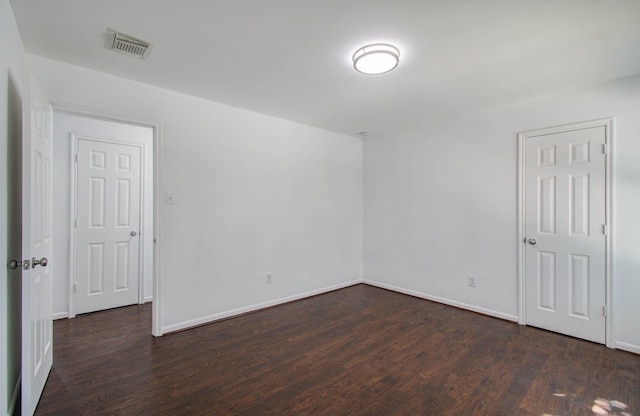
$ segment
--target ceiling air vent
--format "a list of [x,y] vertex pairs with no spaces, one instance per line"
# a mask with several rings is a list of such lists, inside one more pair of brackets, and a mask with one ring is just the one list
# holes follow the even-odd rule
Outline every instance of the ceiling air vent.
[[153,44],[127,34],[108,28],[106,40],[106,48],[126,55],[133,56],[143,59],[147,59],[153,47]]

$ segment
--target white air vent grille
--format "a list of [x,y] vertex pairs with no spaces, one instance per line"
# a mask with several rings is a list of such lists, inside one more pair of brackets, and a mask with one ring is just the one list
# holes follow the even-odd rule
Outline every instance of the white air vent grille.
[[107,32],[106,47],[108,49],[128,55],[137,57],[141,59],[147,59],[153,46],[151,43],[121,32],[119,32],[109,28]]

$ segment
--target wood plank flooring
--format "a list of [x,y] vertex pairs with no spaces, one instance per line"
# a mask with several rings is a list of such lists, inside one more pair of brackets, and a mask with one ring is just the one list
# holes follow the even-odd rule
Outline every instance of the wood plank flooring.
[[636,415],[640,412],[640,356],[587,342],[364,285],[356,286],[159,338],[151,337],[151,305],[132,306],[54,322],[54,366],[36,413],[42,415],[591,415],[595,399],[617,400],[628,406],[627,412]]

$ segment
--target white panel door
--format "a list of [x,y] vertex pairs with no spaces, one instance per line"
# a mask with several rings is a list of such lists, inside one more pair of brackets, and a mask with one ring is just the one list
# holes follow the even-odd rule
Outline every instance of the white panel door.
[[78,138],[77,145],[76,210],[77,217],[76,236],[76,265],[75,269],[76,297],[76,310],[78,314],[139,303],[141,177],[141,146],[121,144],[85,138]]
[[604,310],[606,303],[606,245],[605,228],[606,218],[605,157],[606,130],[604,125],[549,134],[526,136],[525,143],[525,257],[526,324],[604,344],[606,334]]
[[44,95],[28,73],[25,78],[23,98],[22,212],[23,241],[22,302],[22,396],[21,403],[23,415],[33,415],[53,363],[52,286],[51,266],[46,263],[51,260],[52,248],[52,109]]

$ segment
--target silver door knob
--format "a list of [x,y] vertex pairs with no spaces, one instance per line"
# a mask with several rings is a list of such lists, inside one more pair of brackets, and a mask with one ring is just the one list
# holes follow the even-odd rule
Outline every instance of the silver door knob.
[[34,257],[32,259],[32,265],[34,268],[39,265],[42,267],[46,267],[48,263],[48,259],[45,257],[44,257],[39,260]]
[[534,239],[530,239],[526,242],[528,242],[528,244],[532,245],[536,245],[537,241]]
[[131,231],[130,234],[130,236],[134,237],[138,234],[134,231]]

